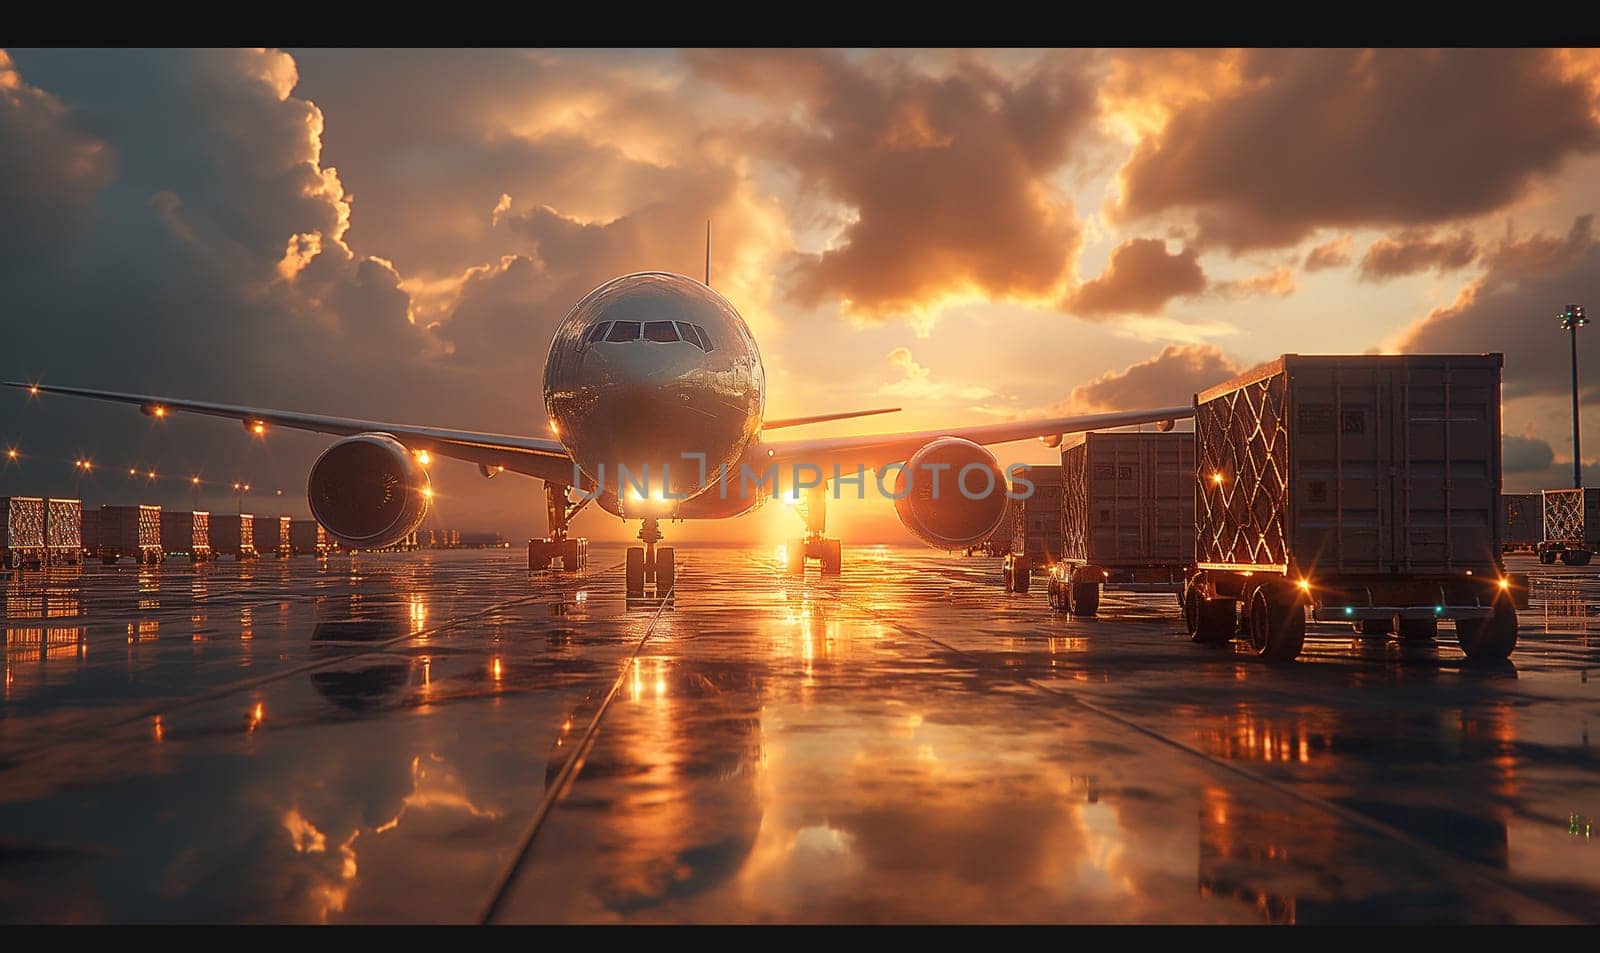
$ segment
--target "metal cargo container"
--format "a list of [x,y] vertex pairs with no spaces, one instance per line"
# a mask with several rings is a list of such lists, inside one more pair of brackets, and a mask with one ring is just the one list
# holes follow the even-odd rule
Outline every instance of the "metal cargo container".
[[210,514],[205,511],[173,511],[161,513],[162,546],[166,553],[186,556],[193,562],[204,561],[212,557],[210,538]]
[[1353,622],[1369,635],[1397,628],[1403,637],[1431,637],[1439,619],[1454,619],[1464,648],[1474,656],[1504,658],[1515,642],[1515,605],[1526,605],[1525,579],[1502,572],[1500,355],[1301,356],[1291,354],[1196,396],[1196,574],[1185,595],[1187,625],[1202,642],[1232,638],[1237,602],[1257,653],[1274,659],[1293,658],[1303,637],[1305,606],[1316,620]]
[[314,519],[291,520],[289,536],[292,554],[312,554],[320,556],[328,554],[329,542],[325,529]]
[[146,505],[105,505],[100,508],[99,535],[99,554],[106,563],[112,563],[123,556],[129,556],[141,563],[159,562],[161,558],[161,507]]
[[253,522],[253,543],[257,554],[285,557],[291,553],[291,541],[290,537],[291,521],[290,517],[256,516]]
[[1600,488],[1545,489],[1542,493],[1542,539],[1537,548],[1541,562],[1548,564],[1555,562],[1557,558],[1572,565],[1587,565],[1596,551],[1600,551]]
[[[1046,572],[1061,555],[1060,512],[1062,493],[1062,476],[1060,465],[1035,465],[1021,469],[1018,475],[1032,483],[1033,489],[1028,497],[1020,500],[1012,499],[1007,511],[1012,527],[1010,550],[1003,560],[1003,576],[1007,591],[1027,592],[1030,574]],[[1021,485],[1019,480],[1013,483],[1014,492]]]
[[45,501],[41,498],[17,497],[0,497],[0,568],[18,568],[23,566],[42,567],[46,558],[45,513]]
[[1052,572],[1048,596],[1051,607],[1088,615],[1096,612],[1101,584],[1133,591],[1180,591],[1194,552],[1194,445],[1192,433],[1088,433],[1082,442],[1062,451],[1063,490],[1061,512],[1062,557]]
[[231,555],[237,558],[250,558],[257,555],[254,543],[254,517],[250,514],[224,514],[212,513],[210,519],[211,544],[213,553],[217,555]]
[[1527,493],[1502,493],[1501,498],[1502,520],[1502,553],[1533,552],[1543,537],[1543,504],[1541,492]]
[[47,557],[52,564],[78,564],[83,560],[83,509],[81,501],[74,499],[52,499],[46,499],[46,539]]
[[91,508],[83,510],[81,527],[82,543],[85,555],[91,557],[98,554],[101,539],[100,528],[101,522],[99,508]]

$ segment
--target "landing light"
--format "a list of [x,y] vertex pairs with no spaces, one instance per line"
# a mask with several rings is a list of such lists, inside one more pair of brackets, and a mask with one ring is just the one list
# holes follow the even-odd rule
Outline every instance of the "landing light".
[[427,450],[418,450],[415,455],[417,460],[421,465],[426,466],[431,465],[431,456]]
[[261,420],[250,420],[246,425],[249,432],[257,436],[261,436],[265,434],[267,428],[265,422]]

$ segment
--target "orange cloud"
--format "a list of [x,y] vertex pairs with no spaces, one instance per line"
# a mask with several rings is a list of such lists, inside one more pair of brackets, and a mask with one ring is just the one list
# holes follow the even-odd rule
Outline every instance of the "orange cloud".
[[1138,238],[1126,241],[1113,250],[1109,263],[1101,275],[1079,287],[1066,301],[1065,308],[1081,316],[1095,318],[1121,313],[1153,313],[1159,311],[1171,298],[1198,294],[1206,289],[1207,281],[1193,248],[1169,254],[1162,239]]
[[1382,281],[1432,268],[1439,273],[1460,269],[1476,261],[1480,249],[1471,232],[1464,230],[1448,236],[1437,237],[1429,230],[1407,230],[1395,236],[1381,239],[1373,243],[1364,254],[1360,268],[1360,279],[1367,281]]

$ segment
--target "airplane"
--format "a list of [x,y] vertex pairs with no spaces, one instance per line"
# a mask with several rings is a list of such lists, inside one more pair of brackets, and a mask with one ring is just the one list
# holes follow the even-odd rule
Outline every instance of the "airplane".
[[[988,446],[1035,438],[1057,447],[1065,434],[1148,423],[1169,431],[1177,419],[1194,416],[1190,406],[1045,418],[877,435],[771,440],[768,433],[804,425],[892,412],[892,408],[768,420],[764,416],[766,385],[758,344],[734,306],[707,281],[667,272],[638,272],[610,279],[576,304],[554,333],[544,373],[543,397],[552,437],[495,434],[34,383],[5,382],[8,387],[137,405],[152,418],[183,412],[237,420],[258,436],[273,426],[340,436],[312,465],[306,486],[311,513],[346,548],[380,549],[402,541],[421,525],[433,493],[426,466],[433,455],[475,462],[485,478],[509,471],[543,480],[549,535],[529,542],[529,569],[577,571],[587,562],[587,540],[569,534],[571,519],[591,502],[625,520],[641,519],[640,545],[628,548],[625,564],[628,597],[643,596],[648,583],[663,597],[675,586],[675,550],[662,545],[661,520],[724,519],[741,515],[782,494],[792,501],[804,490],[805,535],[788,544],[788,570],[803,573],[807,559],[818,561],[825,576],[842,571],[842,543],[825,535],[825,484],[852,482],[869,469],[883,490],[886,473],[894,469],[894,506],[901,521],[916,537],[937,548],[957,550],[987,539],[1007,513],[1005,478]],[[917,472],[943,472],[953,477],[972,465],[991,473],[987,494],[938,492],[937,479],[918,482]],[[796,474],[788,491],[779,477]]]

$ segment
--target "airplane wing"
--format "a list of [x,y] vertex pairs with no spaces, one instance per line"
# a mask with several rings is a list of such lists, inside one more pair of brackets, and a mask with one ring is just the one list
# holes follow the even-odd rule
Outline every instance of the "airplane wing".
[[551,439],[434,428],[177,399],[29,383],[4,382],[4,386],[24,389],[33,394],[50,393],[137,405],[148,415],[162,417],[175,412],[193,413],[241,421],[249,430],[259,423],[265,428],[279,427],[342,436],[371,432],[389,433],[410,449],[476,463],[492,472],[500,468],[561,484],[571,484],[573,473],[572,459],[558,441]]
[[827,476],[837,464],[842,472],[853,473],[859,465],[875,470],[893,463],[902,463],[923,444],[942,436],[956,436],[984,445],[1147,423],[1192,418],[1194,411],[1190,405],[1137,411],[1123,411],[1055,418],[1018,421],[895,434],[837,437],[763,442],[762,447],[767,457],[782,466],[807,463],[819,466]]

